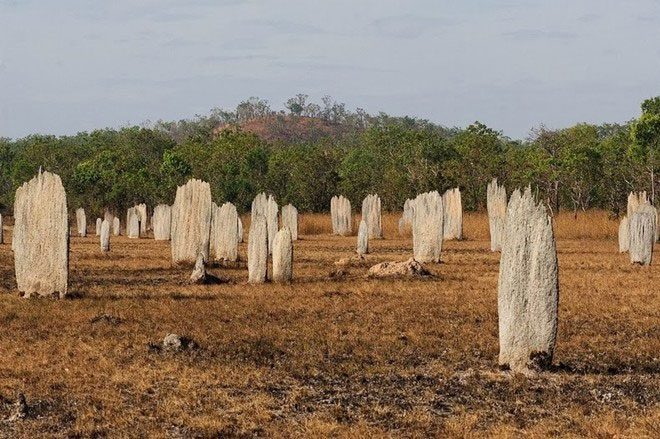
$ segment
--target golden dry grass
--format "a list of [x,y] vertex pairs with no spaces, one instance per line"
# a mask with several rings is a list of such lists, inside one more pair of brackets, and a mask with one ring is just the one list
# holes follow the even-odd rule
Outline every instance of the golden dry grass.
[[[115,237],[111,254],[101,255],[96,237],[72,239],[70,300],[20,300],[16,293],[10,244],[0,245],[0,397],[0,437],[239,437],[246,436],[311,437],[437,436],[442,437],[525,436],[660,437],[660,268],[630,266],[626,255],[617,254],[616,222],[595,211],[575,218],[561,216],[556,220],[561,286],[559,334],[555,359],[556,369],[537,378],[510,376],[497,371],[497,322],[496,295],[499,255],[489,252],[487,221],[483,214],[465,215],[465,241],[445,243],[442,264],[429,266],[435,277],[429,280],[365,280],[366,267],[349,269],[343,277],[329,279],[335,261],[353,253],[356,238],[330,237],[328,216],[304,215],[300,220],[302,239],[295,244],[294,283],[287,285],[246,285],[246,267],[210,270],[230,280],[229,285],[187,286],[188,269],[171,268],[168,243]],[[397,215],[384,216],[386,240],[374,241],[370,263],[409,258],[411,239],[396,236]],[[185,334],[199,342],[200,350],[174,354],[151,352],[147,344],[161,340],[169,332]],[[6,422],[17,393],[24,392],[32,410],[23,421]]]

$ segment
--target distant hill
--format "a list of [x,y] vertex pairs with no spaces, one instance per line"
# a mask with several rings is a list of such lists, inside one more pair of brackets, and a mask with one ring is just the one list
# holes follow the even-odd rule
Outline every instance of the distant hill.
[[[355,131],[355,127],[344,124],[333,123],[321,118],[302,116],[277,114],[247,121],[238,124],[243,131],[250,132],[269,142],[285,142],[290,143],[315,142],[324,138],[335,138],[340,137],[347,133]],[[213,130],[215,136],[223,130],[236,126],[235,124],[222,123]]]

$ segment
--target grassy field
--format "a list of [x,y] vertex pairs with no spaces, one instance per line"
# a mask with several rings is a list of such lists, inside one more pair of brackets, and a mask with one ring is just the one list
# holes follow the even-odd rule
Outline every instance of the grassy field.
[[[188,286],[189,269],[171,268],[168,243],[145,239],[113,238],[111,254],[101,255],[97,237],[71,238],[70,300],[21,300],[16,293],[10,244],[0,244],[0,436],[5,437],[290,437],[370,437],[379,436],[448,437],[521,436],[660,437],[660,259],[649,269],[630,265],[627,255],[617,254],[617,223],[599,211],[577,216],[561,215],[556,222],[560,270],[560,319],[554,370],[535,378],[508,375],[497,369],[497,283],[499,254],[490,253],[486,215],[465,215],[465,241],[444,243],[442,264],[429,265],[433,279],[365,280],[367,266],[348,269],[343,277],[332,276],[335,261],[354,253],[355,237],[330,237],[328,215],[305,215],[300,219],[301,240],[295,243],[293,284],[246,285],[245,244],[239,249],[243,262],[239,268],[211,268],[212,272],[229,280],[229,284]],[[397,215],[384,216],[386,240],[374,241],[368,265],[387,260],[405,260],[411,256],[411,238],[396,235]],[[182,353],[154,352],[148,346],[172,332],[192,337],[200,348]],[[25,420],[7,421],[19,391],[25,394],[30,410]]]

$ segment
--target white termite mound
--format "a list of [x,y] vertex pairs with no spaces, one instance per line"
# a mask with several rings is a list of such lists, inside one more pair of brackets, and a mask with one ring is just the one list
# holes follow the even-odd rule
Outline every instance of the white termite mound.
[[170,240],[171,232],[172,208],[166,204],[160,204],[155,207],[153,212],[152,223],[153,231],[155,240]]
[[236,207],[231,203],[228,202],[219,207],[214,205],[214,212],[211,229],[211,250],[215,259],[231,262],[238,261],[238,241],[239,243],[238,228],[239,221]]
[[116,236],[120,235],[120,221],[119,217],[115,217],[113,218],[112,229],[113,235]]
[[110,252],[110,237],[111,227],[109,219],[104,219],[101,224],[100,231],[100,244],[102,252]]
[[281,217],[282,223],[282,227],[285,227],[289,229],[291,235],[291,239],[294,241],[298,240],[298,210],[291,204],[282,207]]
[[211,192],[209,183],[196,179],[191,179],[184,185],[178,187],[174,203],[171,210],[171,251],[173,264],[194,264],[200,252],[207,263],[209,259],[210,233],[212,216],[212,205]]
[[628,196],[627,205],[627,216],[630,220],[637,209],[637,208],[644,204],[650,203],[649,202],[646,191],[639,192],[630,192]]
[[365,220],[361,220],[358,230],[357,241],[357,253],[361,256],[369,253],[369,237],[368,228],[367,224]]
[[268,231],[266,219],[264,215],[253,215],[250,227],[248,241],[248,283],[264,283],[267,279],[268,253]]
[[443,195],[442,198],[443,209],[444,207],[443,239],[448,240],[462,240],[462,218],[463,218],[461,194],[459,188],[448,189]]
[[147,228],[148,230],[148,225],[147,208],[146,204],[142,203],[135,206],[134,206],[136,209],[139,215],[140,225],[140,235],[142,236],[146,236]]
[[278,216],[279,209],[274,197],[272,195],[268,196],[264,193],[260,193],[253,199],[251,210],[251,218],[254,222],[255,217],[260,215],[264,216],[267,222],[268,236],[268,244],[269,254],[272,253],[272,245],[275,235],[279,229]]
[[334,196],[331,200],[331,211],[332,229],[334,235],[347,236],[352,233],[352,225],[351,204],[349,199],[341,195],[339,196]]
[[242,219],[241,219],[239,215],[238,220],[238,241],[239,243],[243,243],[244,241],[244,232]]
[[420,262],[439,262],[442,248],[443,236],[443,224],[444,218],[443,199],[436,190],[434,191],[418,195],[414,201],[412,218],[413,228],[413,251],[414,259]]
[[491,249],[494,252],[501,251],[507,207],[507,197],[505,187],[497,184],[497,179],[493,179],[487,188],[487,210],[488,214]]
[[657,215],[655,208],[647,202],[638,206],[629,221],[629,251],[631,263],[639,264],[649,266],[652,261],[652,256],[655,239]]
[[368,235],[369,239],[378,239],[383,238],[381,214],[381,198],[376,194],[369,194],[364,199],[362,203],[362,219],[367,223]]
[[503,366],[508,366],[513,371],[526,373],[546,367],[551,364],[556,340],[558,300],[559,296],[557,255],[551,220],[542,204],[536,204],[529,187],[522,196],[518,189],[512,193],[507,209],[500,265],[498,291],[499,341],[500,342],[499,363]]
[[273,270],[272,279],[276,282],[289,282],[292,278],[293,252],[293,241],[291,232],[287,227],[283,227],[276,235],[273,245],[273,257],[272,255]]
[[101,232],[102,219],[101,218],[97,218],[96,221],[96,225],[95,232],[96,236],[100,236]]
[[76,211],[76,223],[78,235],[81,237],[86,237],[87,225],[85,210],[82,208],[78,208]]
[[275,236],[279,228],[279,215],[278,217],[279,209],[278,204],[277,204],[273,195],[269,195],[267,202],[266,209],[266,216],[268,232],[268,244],[269,254],[272,254],[272,249],[274,241]]
[[14,209],[14,231],[12,245],[14,256],[16,280],[19,291],[26,297],[33,295],[46,296],[58,295],[61,299],[66,295],[68,286],[68,267],[69,239],[66,194],[59,175],[39,170],[39,174],[16,190]]
[[630,239],[629,230],[629,224],[628,217],[624,216],[620,222],[618,233],[619,252],[624,253],[629,251],[629,243]]
[[129,238],[140,238],[140,229],[141,231],[140,222],[140,216],[139,211],[134,207],[130,207],[132,208],[127,209],[126,230],[126,236]]
[[404,203],[403,212],[401,217],[398,223],[398,232],[401,237],[405,235],[412,230],[413,218],[413,213],[414,199],[407,199]]

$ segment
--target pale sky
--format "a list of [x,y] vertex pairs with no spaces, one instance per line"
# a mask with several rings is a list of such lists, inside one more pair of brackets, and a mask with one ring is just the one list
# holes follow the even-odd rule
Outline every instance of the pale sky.
[[527,0],[390,1],[386,0],[262,0],[0,0],[0,137],[19,137],[34,133],[69,134],[91,129],[193,117],[216,107],[232,108],[252,95],[269,100],[273,108],[280,109],[288,97],[304,92],[317,102],[326,93],[353,109],[421,117],[448,126],[465,126],[477,119],[513,138],[523,138],[540,123],[555,129],[581,122],[622,122],[638,116],[641,100],[660,94],[660,0]]

